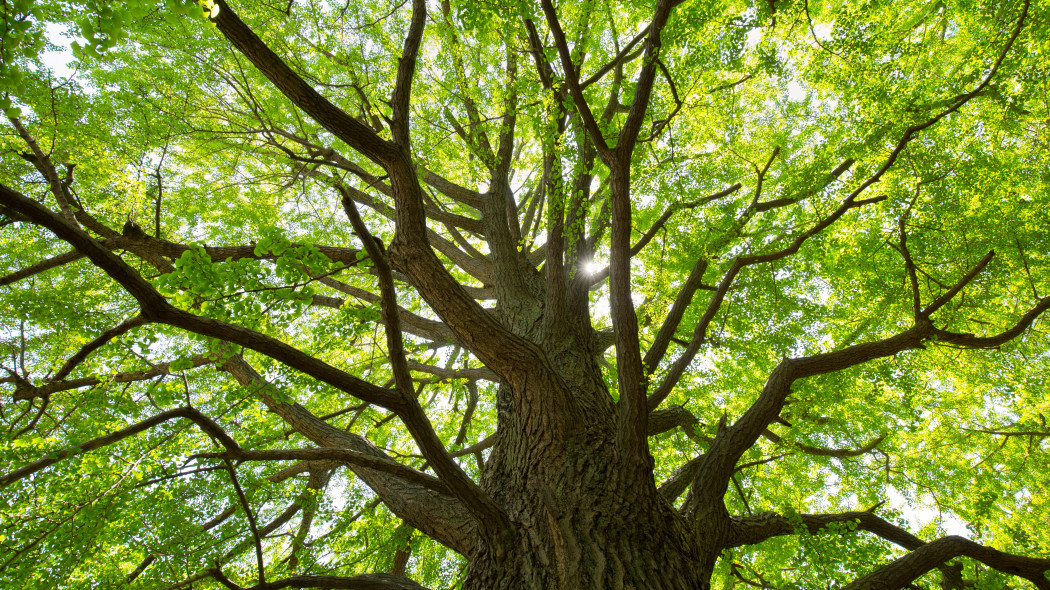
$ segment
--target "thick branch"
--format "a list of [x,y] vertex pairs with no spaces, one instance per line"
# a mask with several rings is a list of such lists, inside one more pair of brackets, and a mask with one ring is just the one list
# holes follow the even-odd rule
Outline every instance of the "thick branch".
[[418,54],[427,15],[424,0],[412,0],[412,16],[408,31],[403,46],[402,55],[399,59],[397,77],[391,100],[392,116],[391,127],[394,143],[407,150],[410,145],[409,128],[412,79],[415,73]]
[[906,350],[921,347],[922,341],[932,333],[932,325],[927,323],[918,325],[897,335],[882,340],[855,345],[836,352],[782,360],[770,376],[758,399],[736,423],[719,433],[708,452],[704,454],[687,502],[687,511],[705,503],[718,502],[723,496],[736,464],[742,454],[753,445],[766,429],[778,416],[795,380],[811,376],[837,371]]
[[519,392],[524,393],[527,388],[542,391],[544,396],[560,396],[566,401],[566,388],[538,347],[508,331],[472,298],[436,257],[427,242],[422,194],[412,163],[405,157],[392,164],[389,168],[396,206],[396,231],[389,253],[394,266],[408,275],[426,302],[457,335],[457,340]]
[[1030,558],[1002,552],[979,544],[960,536],[946,536],[924,545],[844,587],[843,590],[881,590],[889,588],[905,588],[914,580],[951,559],[962,556],[969,557],[999,571],[1024,578],[1031,582],[1040,590],[1050,590],[1050,582],[1045,575],[1050,569],[1050,559]]
[[872,533],[910,551],[907,555],[858,580],[845,588],[870,589],[904,588],[911,581],[957,556],[971,557],[997,570],[1028,579],[1041,589],[1050,588],[1050,583],[1043,574],[1050,569],[1050,559],[1037,559],[1008,554],[978,544],[961,537],[944,537],[928,544],[909,532],[875,515],[872,510],[860,512],[849,512],[833,514],[800,514],[790,518],[770,512],[749,517],[732,519],[724,547],[729,548],[760,543],[772,537],[797,534],[801,528],[812,534],[818,534],[834,523],[854,523],[857,529]]
[[[382,499],[392,512],[439,542],[468,557],[474,552],[477,523],[472,515],[453,496],[436,492],[425,486],[405,480],[386,471],[353,463],[344,463]],[[272,387],[241,358],[233,356],[223,366],[241,384],[263,401],[269,409],[283,419],[298,432],[321,447],[346,449],[383,460],[387,464],[400,465],[362,437],[342,430],[319,418],[300,405],[276,400],[271,393]]]
[[670,0],[657,0],[653,18],[648,28],[649,34],[645,43],[645,52],[641,69],[636,80],[635,92],[629,112],[617,140],[617,160],[621,162],[629,162],[651,98],[661,47],[661,32],[667,21],[674,3]]
[[[0,278],[0,286],[5,286],[46,271],[80,259],[85,257],[76,250],[52,257],[35,264],[10,273]],[[103,243],[109,247],[108,240]]]
[[679,496],[686,490],[695,478],[699,470],[704,457],[702,455],[687,462],[680,467],[666,480],[659,486],[658,491],[659,495],[669,503],[674,503]]
[[[646,43],[645,55],[630,111],[620,133],[614,154],[600,153],[610,168],[611,233],[610,238],[610,308],[616,341],[617,373],[619,389],[618,440],[626,463],[651,469],[646,433],[648,412],[645,381],[638,334],[638,324],[631,293],[630,245],[632,210],[630,187],[631,157],[651,94],[661,42],[660,33],[670,13],[671,3],[667,0],[658,0]],[[577,84],[574,93],[579,95],[578,103],[585,102]]]
[[855,522],[858,529],[868,531],[909,550],[917,549],[925,544],[922,540],[908,532],[877,516],[871,510],[828,514],[798,514],[793,519],[771,512],[767,512],[744,518],[732,518],[725,548],[756,544],[777,536],[797,534],[800,526],[810,533],[815,534],[827,528],[828,524]]
[[218,0],[219,12],[212,20],[223,35],[243,54],[290,100],[329,131],[366,157],[381,164],[392,158],[396,150],[392,144],[382,139],[367,125],[350,116],[323,97],[297,74],[260,39],[234,12],[224,0]]

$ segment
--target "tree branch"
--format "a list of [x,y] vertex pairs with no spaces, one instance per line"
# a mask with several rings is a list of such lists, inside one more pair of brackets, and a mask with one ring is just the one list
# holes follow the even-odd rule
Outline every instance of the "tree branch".
[[229,450],[236,451],[240,449],[239,445],[224,431],[217,424],[194,408],[183,407],[164,412],[121,430],[72,446],[53,452],[42,458],[12,472],[0,477],[0,488],[6,487],[47,467],[65,459],[71,457],[116,443],[124,439],[147,430],[166,421],[178,418],[187,418],[197,424],[202,430]]
[[[26,400],[38,397],[47,397],[57,392],[94,386],[104,383],[127,383],[147,380],[156,377],[172,373],[170,361],[153,366],[150,370],[118,373],[106,378],[89,377],[69,380],[51,380],[43,386],[35,387],[25,384],[18,384],[13,394],[13,400]],[[187,368],[195,368],[216,362],[216,358],[205,355],[199,355],[191,358],[191,365]]]
[[240,484],[235,471],[229,460],[224,460],[225,469],[228,473],[236,493],[247,518],[254,543],[256,551],[258,574],[258,579],[261,584],[265,584],[265,565],[263,555],[262,541],[254,512],[251,509],[246,496]]
[[644,47],[636,51],[632,51],[637,44],[645,38],[649,31],[648,25],[633,38],[606,64],[588,78],[580,83],[580,88],[585,89],[589,86],[599,81],[610,71],[636,58],[643,53]]
[[[479,258],[461,250],[432,230],[427,227],[426,232],[430,244],[460,268],[482,283],[488,285],[492,284],[494,280],[491,263],[486,258]],[[354,202],[362,204],[378,212],[389,219],[395,220],[396,214],[394,210],[386,204],[355,188],[340,181],[329,179],[333,187],[345,197],[351,198]]]
[[[372,235],[358,213],[353,201],[345,195],[342,201],[345,212],[373,262],[380,285],[382,315],[390,361],[397,390],[402,398],[402,407],[398,414],[415,440],[423,454],[447,485],[452,494],[459,498],[479,520],[492,539],[509,528],[509,519],[502,509],[469,478],[448,454],[417,400],[403,347],[396,296],[389,261],[380,241]],[[422,0],[416,0],[418,6],[422,6]]]
[[1015,338],[1025,331],[1044,312],[1050,308],[1050,296],[1043,298],[1016,323],[1010,328],[994,336],[980,337],[970,334],[957,333],[934,328],[933,337],[937,341],[965,348],[981,349],[997,347]]
[[65,378],[73,369],[87,358],[91,353],[115,338],[135,328],[147,324],[146,320],[141,315],[137,314],[118,325],[104,332],[90,342],[84,345],[80,350],[67,360],[50,381],[59,381]]
[[922,347],[922,341],[932,333],[932,325],[925,323],[883,340],[855,345],[835,352],[799,358],[786,358],[780,362],[770,376],[759,397],[736,423],[720,432],[715,438],[708,452],[703,455],[701,464],[686,502],[687,512],[704,503],[719,502],[724,494],[735,465],[744,452],[752,446],[768,425],[778,417],[794,381],[801,378],[837,371],[905,350]]
[[25,156],[48,182],[50,190],[57,202],[62,216],[68,223],[76,225],[72,200],[65,185],[59,177],[56,169],[48,154],[44,153],[34,138],[24,127],[18,117],[8,117],[18,134],[29,147],[32,153]]
[[309,449],[241,450],[218,452],[197,453],[190,458],[213,458],[252,461],[332,461],[357,467],[361,467],[395,476],[404,481],[416,484],[443,494],[451,494],[447,485],[439,479],[427,474],[396,462],[388,457],[378,456],[344,448],[332,447],[321,447]]
[[0,201],[30,218],[34,223],[44,227],[82,252],[119,284],[138,301],[142,315],[145,320],[169,325],[243,346],[266,355],[351,395],[392,410],[400,407],[400,397],[393,392],[370,384],[278,340],[243,327],[191,314],[173,307],[153,287],[125,262],[89,236],[78,227],[72,226],[43,206],[3,185],[0,185]]
[[732,194],[744,186],[739,182],[727,188],[700,199],[688,202],[677,202],[671,205],[651,227],[646,232],[630,250],[632,256],[637,255],[655,236],[659,231],[663,229],[669,219],[677,212],[687,209],[692,209]]
[[[875,515],[874,508],[861,512],[848,512],[833,514],[799,514],[789,518],[770,512],[743,518],[732,518],[724,547],[729,548],[760,543],[776,536],[797,534],[802,528],[812,534],[818,534],[834,523],[853,523],[857,529],[872,533],[912,552],[847,586],[855,590],[868,589],[905,588],[908,583],[935,568],[947,569],[942,564],[957,556],[971,557],[995,569],[1030,580],[1040,589],[1050,588],[1050,582],[1042,575],[1050,569],[1050,559],[1037,559],[1007,554],[978,544],[961,537],[944,537],[928,544],[909,532]],[[945,575],[951,575],[951,571],[944,571]]]
[[649,408],[655,408],[669,395],[696,355],[706,338],[707,329],[716,316],[737,274],[746,267],[778,260],[796,253],[809,238],[819,233],[831,225],[851,209],[882,201],[885,197],[863,200],[852,200],[848,198],[841,203],[839,207],[808,230],[797,236],[790,245],[780,250],[764,254],[738,257],[725,275],[713,295],[704,314],[695,326],[692,336],[686,349],[667,371],[659,385],[649,398],[648,404]]
[[1050,590],[1050,582],[1045,575],[1050,569],[1050,559],[1031,558],[1002,552],[979,544],[959,536],[946,536],[924,545],[844,587],[843,590],[881,590],[887,588],[902,588],[931,570],[954,558],[962,556],[969,557],[999,571],[1029,580],[1038,590]]
[[427,14],[424,0],[412,0],[412,16],[408,31],[403,45],[402,55],[399,60],[396,82],[393,91],[391,100],[392,118],[391,127],[394,143],[404,150],[408,150],[410,145],[409,125],[412,79],[415,73],[417,58]]
[[382,164],[393,158],[397,148],[377,135],[370,127],[340,109],[323,97],[297,74],[278,56],[241,20],[224,0],[216,0],[220,10],[212,20],[223,35],[243,54],[290,100],[325,128],[360,153],[377,163]]
[[384,465],[366,466],[364,458],[360,463],[345,462],[353,473],[368,485],[395,515],[409,522],[429,536],[461,554],[469,557],[475,549],[477,522],[461,503],[451,495],[437,492],[424,485],[403,479],[384,470],[389,464],[400,465],[364,438],[341,430],[319,418],[300,405],[276,400],[271,393],[272,387],[241,358],[235,356],[228,359],[224,367],[243,386],[261,400],[265,405],[298,432],[321,447],[345,449],[383,461]]
[[987,266],[994,256],[994,250],[989,252],[947,291],[919,313],[920,318],[928,318],[941,307],[953,298]]
[[[793,382],[799,379],[838,371],[910,349],[923,348],[923,341],[930,338],[940,339],[944,331],[936,329],[927,318],[922,318],[913,327],[894,336],[882,340],[854,345],[835,352],[782,360],[772,373],[759,397],[736,423],[716,436],[697,473],[687,506],[695,507],[697,502],[712,502],[723,496],[737,459],[763,434],[768,425],[778,418]],[[995,337],[980,339],[971,337],[959,340],[1001,344],[1021,334],[1044,311],[1050,308],[1050,297],[1046,297],[1010,329]]]
[[350,590],[427,590],[426,588],[406,578],[389,574],[365,574],[349,577],[318,575],[304,575],[292,576],[279,580],[246,588],[238,586],[230,581],[216,569],[208,573],[232,590],[280,590],[286,588],[308,588]]
[[607,161],[612,154],[583,94],[577,69],[572,60],[571,51],[567,43],[566,37],[562,29],[552,0],[541,0],[541,6],[551,34],[557,48],[569,93],[573,100],[581,120],[603,160]]

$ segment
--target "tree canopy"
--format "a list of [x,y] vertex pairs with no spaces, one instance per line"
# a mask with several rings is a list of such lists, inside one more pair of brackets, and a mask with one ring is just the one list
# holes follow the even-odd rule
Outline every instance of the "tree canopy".
[[482,0],[206,2],[4,0],[0,39],[0,393],[0,586],[26,588],[1050,588],[1050,346],[1043,314],[1050,306],[1050,8],[1048,0],[875,1],[775,0]]

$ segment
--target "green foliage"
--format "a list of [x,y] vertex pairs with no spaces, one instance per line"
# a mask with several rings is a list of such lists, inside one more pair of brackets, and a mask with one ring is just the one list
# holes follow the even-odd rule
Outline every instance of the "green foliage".
[[[210,320],[232,323],[281,341],[372,384],[392,384],[374,264],[363,254],[335,259],[320,245],[360,251],[332,185],[342,183],[366,194],[358,206],[377,240],[390,247],[395,237],[386,173],[297,109],[211,26],[219,6],[212,2],[8,0],[0,21],[0,107],[32,136],[71,189],[72,206],[112,229],[133,221],[151,238],[188,246],[160,268],[126,243],[117,249],[174,306]],[[666,224],[630,261],[644,355],[698,258],[710,264],[664,360],[651,367],[651,390],[668,374],[734,259],[785,249],[881,167],[906,131],[948,109],[989,74],[1020,16],[1018,3],[689,0],[676,7],[663,33],[656,86],[631,158],[632,244],[668,212]],[[751,406],[781,358],[826,352],[896,334],[912,324],[912,295],[899,244],[902,218],[922,302],[929,304],[993,249],[993,263],[934,317],[939,329],[990,335],[1007,329],[1050,290],[1050,3],[1038,1],[990,84],[958,110],[922,130],[862,198],[886,198],[849,212],[786,258],[739,272],[700,349],[665,404],[682,404],[698,421],[650,438],[658,483],[706,449],[724,417],[731,422]],[[1044,320],[996,351],[968,351],[937,344],[795,383],[779,422],[745,454],[725,501],[730,514],[821,512],[864,509],[890,499],[880,514],[927,539],[966,528],[975,540],[1012,553],[1050,554],[1048,343]],[[43,387],[79,349],[138,312],[136,301],[88,261],[81,259],[0,286],[1,474],[176,407],[192,406],[212,418],[246,448],[302,448],[312,445],[266,406],[296,404],[415,468],[426,468],[414,441],[392,415],[258,353],[161,325],[139,325],[94,351],[66,377],[87,382],[34,399],[16,398],[20,378]],[[520,234],[510,236],[536,292],[550,263],[537,248],[560,236],[568,277],[578,286],[608,260],[608,170],[593,150],[560,66],[542,80],[522,20],[533,19],[545,44],[536,51],[557,65],[538,2],[501,0],[426,5],[429,11],[412,92],[411,142],[437,252],[453,275],[508,321],[535,313],[494,287],[493,246],[473,224],[480,211],[440,193],[434,176],[487,196],[509,105],[515,120],[511,189]],[[65,460],[0,492],[0,587],[115,588],[151,556],[132,588],[162,588],[216,566],[247,587],[255,575],[254,546],[227,472],[191,454],[220,449],[187,421],[173,421],[104,448]],[[352,575],[389,569],[397,549],[410,545],[409,575],[432,588],[457,588],[465,560],[419,531],[411,532],[351,472],[340,468],[320,491],[306,491],[307,475],[275,477],[286,464],[243,462],[235,469],[261,524],[297,510],[263,545],[270,578],[304,572]],[[410,3],[300,1],[233,5],[252,29],[325,97],[386,139]],[[404,277],[395,275],[406,353],[415,367],[419,399],[442,442],[454,452],[480,442],[497,428],[495,383],[457,375],[484,367],[435,329],[436,314]],[[740,587],[740,576],[779,588],[837,588],[902,551],[844,521],[725,553],[712,587]],[[585,80],[617,56],[653,14],[650,2],[559,4],[562,27]],[[590,82],[582,94],[611,146],[630,109],[643,60],[632,58]],[[68,251],[68,244],[1,209],[0,264],[6,276]],[[0,131],[0,180],[58,212],[59,203],[13,122]],[[964,576],[979,588],[1003,588],[1018,581],[963,559]],[[600,284],[589,292],[590,327],[610,329],[608,288]],[[238,383],[224,364],[242,356],[265,382]],[[618,399],[615,349],[607,350],[601,369],[612,398]],[[237,256],[213,261],[207,248],[247,245]],[[478,479],[484,452],[456,459]],[[457,247],[484,269],[465,269],[448,253]],[[853,455],[818,451],[858,449],[882,437],[876,449]],[[235,512],[205,531],[203,525],[233,506]],[[120,240],[82,223],[97,239]],[[297,538],[306,511],[314,524]],[[705,200],[737,182],[740,190]]]

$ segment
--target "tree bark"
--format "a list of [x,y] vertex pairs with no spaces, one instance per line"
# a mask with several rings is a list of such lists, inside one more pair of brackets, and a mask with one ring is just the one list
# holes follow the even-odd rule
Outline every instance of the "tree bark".
[[685,518],[659,496],[651,480],[643,482],[638,470],[622,464],[615,435],[615,420],[594,422],[586,431],[568,440],[543,441],[500,430],[483,482],[486,491],[506,509],[515,526],[507,547],[482,547],[471,558],[464,589],[511,589],[648,588],[687,589],[708,588],[713,560],[705,557],[719,553],[710,537],[705,548]]

